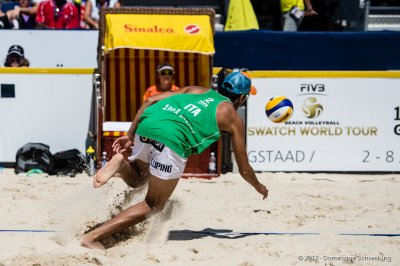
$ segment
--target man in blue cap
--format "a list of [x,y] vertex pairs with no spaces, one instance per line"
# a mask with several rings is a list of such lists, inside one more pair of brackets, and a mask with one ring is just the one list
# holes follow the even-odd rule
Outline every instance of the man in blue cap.
[[[250,94],[255,94],[256,90],[251,84],[251,79],[247,73],[238,71],[227,74],[217,92],[212,89],[194,86],[186,87],[174,92],[167,92],[148,98],[139,109],[126,136],[118,138],[113,144],[113,148],[117,153],[96,175],[93,182],[95,188],[100,187],[117,174],[131,187],[138,187],[148,180],[148,191],[144,200],[122,212],[96,229],[84,235],[81,240],[84,247],[95,249],[105,249],[100,240],[104,237],[132,226],[144,220],[154,211],[161,210],[173,192],[184,170],[188,156],[192,154],[200,153],[211,144],[219,139],[221,130],[231,134],[233,148],[240,175],[262,195],[264,200],[268,195],[268,190],[257,178],[253,169],[249,163],[245,147],[244,124],[236,111],[238,107],[244,103]],[[122,153],[128,150],[133,146],[131,156],[126,161]]]

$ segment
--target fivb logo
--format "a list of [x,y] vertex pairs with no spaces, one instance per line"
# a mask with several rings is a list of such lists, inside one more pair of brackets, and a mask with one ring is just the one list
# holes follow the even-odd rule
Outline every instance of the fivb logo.
[[310,84],[304,83],[300,85],[300,90],[301,92],[314,93],[318,93],[325,92],[325,85],[323,84]]
[[317,103],[317,98],[313,97],[309,97],[304,100],[302,105],[302,109],[305,116],[305,117],[310,118],[316,118],[321,115],[323,111],[323,107],[321,104]]
[[[307,97],[303,102],[302,106],[302,110],[305,116],[306,117],[311,119],[319,117],[321,115],[323,111],[323,107],[321,104],[317,103],[317,98],[315,97]],[[300,91],[301,91],[303,95],[313,95],[328,96],[325,94],[325,84],[321,83],[302,83],[300,86]]]

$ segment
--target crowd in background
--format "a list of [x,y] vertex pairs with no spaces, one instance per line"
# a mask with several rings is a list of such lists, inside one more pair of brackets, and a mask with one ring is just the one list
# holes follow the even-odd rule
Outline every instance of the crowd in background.
[[121,7],[119,0],[20,0],[0,3],[0,29],[98,29],[99,17],[99,12],[102,7]]
[[[100,8],[104,7],[121,7],[119,0],[15,0],[8,2],[4,2],[1,8],[0,19],[0,28],[10,29],[99,29]],[[225,31],[234,30],[240,30],[259,29],[258,20],[250,0],[230,0],[226,11]],[[280,0],[282,11],[282,29],[285,31],[296,31],[303,17],[317,15],[313,9],[310,0]]]
[[30,29],[39,28],[62,29],[99,29],[99,10],[103,7],[136,6],[149,7],[210,7],[216,10],[216,20],[215,27],[216,31],[260,29],[265,30],[282,31],[363,31],[367,29],[367,18],[369,13],[390,15],[387,19],[400,15],[400,0],[267,0],[209,0],[207,5],[201,5],[205,1],[197,0],[187,0],[183,1],[173,0],[47,0],[0,0],[0,28],[11,29]]

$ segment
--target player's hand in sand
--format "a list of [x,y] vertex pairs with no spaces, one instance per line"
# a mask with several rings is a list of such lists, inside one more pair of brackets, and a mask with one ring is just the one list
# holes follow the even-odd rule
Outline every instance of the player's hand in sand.
[[132,146],[133,146],[133,141],[128,138],[128,136],[121,136],[114,141],[112,145],[113,151],[117,153],[122,153],[126,151]]
[[268,196],[268,190],[265,185],[261,184],[260,182],[259,184],[255,186],[255,188],[257,191],[258,192],[263,195],[263,200],[267,198]]

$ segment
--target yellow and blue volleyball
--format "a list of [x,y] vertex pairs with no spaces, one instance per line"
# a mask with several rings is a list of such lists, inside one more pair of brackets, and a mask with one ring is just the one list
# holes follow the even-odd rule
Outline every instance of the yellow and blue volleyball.
[[278,97],[274,97],[269,100],[265,107],[265,111],[267,116],[272,122],[277,123],[282,123],[286,121],[292,116],[293,112],[293,105],[291,101],[287,98],[284,96],[276,96]]

